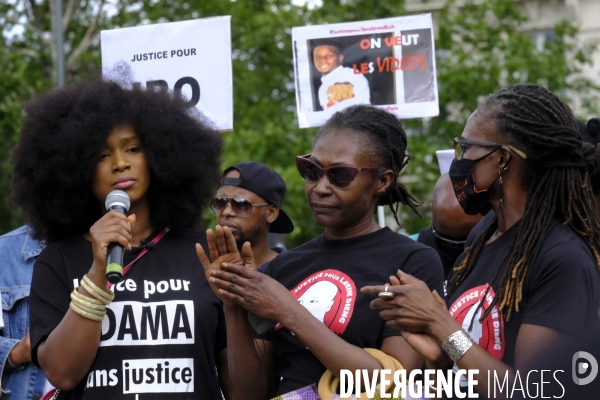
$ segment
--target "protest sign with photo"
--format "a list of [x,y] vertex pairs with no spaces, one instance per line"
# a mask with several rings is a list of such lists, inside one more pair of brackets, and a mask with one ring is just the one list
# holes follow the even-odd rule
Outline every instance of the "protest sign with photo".
[[213,122],[217,129],[224,131],[233,129],[233,103],[230,16],[219,17],[118,29],[101,32],[102,62],[104,74],[110,76],[116,70],[126,70],[132,74],[133,81],[144,87],[151,87],[155,90],[171,90],[182,95],[187,101],[190,107],[195,107]]
[[292,34],[298,115],[300,128],[320,126],[335,112],[354,104],[368,104],[382,108],[401,118],[413,118],[434,116],[439,114],[432,21],[430,14],[417,15],[370,21],[292,28]]

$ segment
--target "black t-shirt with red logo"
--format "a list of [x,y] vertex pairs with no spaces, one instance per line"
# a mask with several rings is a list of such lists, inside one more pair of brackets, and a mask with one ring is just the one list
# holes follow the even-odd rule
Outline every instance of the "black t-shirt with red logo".
[[[430,288],[442,293],[443,287],[443,271],[438,254],[432,249],[394,232],[387,227],[373,233],[345,240],[328,240],[322,235],[299,247],[282,254],[260,269],[281,283],[318,319],[346,341],[358,347],[380,349],[384,338],[399,335],[399,331],[386,327],[377,310],[371,310],[369,306],[374,297],[359,292],[363,286],[389,283],[389,276],[396,275],[398,269],[426,282]],[[288,330],[279,324],[261,337],[273,342],[277,374],[281,378],[277,393],[283,394],[318,382],[326,369],[304,344]]]
[[[490,354],[510,366],[514,366],[514,354],[517,335],[522,324],[539,325],[560,331],[576,338],[589,329],[598,329],[598,309],[600,305],[600,274],[591,250],[575,232],[557,220],[553,220],[544,236],[528,269],[523,288],[523,298],[519,305],[519,312],[513,311],[509,321],[505,321],[495,306],[493,310],[483,321],[479,322],[482,312],[488,308],[498,289],[498,283],[502,273],[501,268],[508,260],[511,247],[515,240],[520,221],[504,232],[499,238],[484,246],[471,273],[450,295],[447,301],[448,308],[455,320],[461,324],[474,340]],[[495,221],[495,213],[489,213],[473,230],[467,242],[467,247]],[[476,310],[490,282],[492,287],[484,300],[482,309]],[[455,266],[461,263],[465,256],[463,253],[457,260]],[[474,326],[469,330],[472,320]]]
[[[226,347],[226,333],[222,304],[210,287],[195,251],[195,243],[201,243],[206,250],[206,235],[192,231],[172,229],[155,246],[136,262],[119,283],[113,287],[115,298],[107,307],[107,313],[102,322],[102,331],[97,355],[90,368],[81,381],[73,390],[61,394],[60,399],[170,399],[174,400],[193,399],[221,399],[221,393],[216,371],[215,355]],[[30,299],[31,329],[30,333],[33,362],[38,366],[37,355],[38,347],[62,320],[69,308],[70,294],[92,265],[93,257],[91,243],[79,235],[46,247],[39,256],[34,267]],[[125,250],[125,264],[132,262],[142,249]]]

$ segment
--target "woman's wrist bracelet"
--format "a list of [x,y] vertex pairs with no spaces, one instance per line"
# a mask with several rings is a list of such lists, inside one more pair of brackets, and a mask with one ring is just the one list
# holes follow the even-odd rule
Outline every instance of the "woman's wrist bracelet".
[[82,287],[94,298],[102,303],[102,304],[107,305],[114,299],[115,295],[113,292],[108,289],[104,289],[104,290],[100,288],[92,281],[85,274],[81,281]]
[[87,311],[79,307],[72,302],[71,301],[70,306],[71,310],[83,317],[97,322],[101,322],[105,316],[101,316],[94,314],[89,310]]
[[456,364],[465,353],[470,349],[473,344],[472,340],[468,334],[462,330],[459,330],[450,335],[446,339],[442,344],[442,348],[452,361]]
[[19,368],[22,364],[14,365],[10,360],[10,355],[9,355],[6,360],[11,369],[15,369]]
[[83,306],[83,307],[100,311],[105,311],[106,306],[98,300],[85,296],[78,292],[78,288],[74,288],[76,289],[71,293],[71,299],[79,306]]
[[81,310],[99,317],[103,317],[106,313],[106,309],[104,307],[100,310],[88,307],[85,303],[81,302],[78,298],[73,297],[71,303]]
[[72,311],[83,317],[93,321],[100,322],[103,320],[106,313],[106,305],[110,304],[114,297],[115,296],[113,292],[107,289],[101,289],[85,275],[84,275],[81,281],[81,285],[91,297],[85,296],[78,291],[78,287],[77,286],[71,294],[71,302],[69,306]]

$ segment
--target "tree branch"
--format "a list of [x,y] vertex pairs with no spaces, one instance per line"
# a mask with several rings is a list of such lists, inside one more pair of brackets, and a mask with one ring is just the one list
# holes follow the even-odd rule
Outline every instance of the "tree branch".
[[44,36],[44,32],[32,23],[29,21],[24,24],[24,26],[25,28],[31,31],[39,36],[39,38],[45,42],[49,42],[48,41]]
[[72,16],[75,3],[76,0],[69,0],[64,14],[62,22],[63,32],[67,32],[66,31],[71,21]]
[[25,10],[30,10],[31,14],[31,19],[35,19],[35,8],[34,10],[35,5],[35,1],[33,0],[29,0],[29,7],[27,7],[27,0],[23,0],[23,5]]
[[77,58],[85,51],[89,48],[100,32],[94,32],[100,17],[101,16],[104,3],[105,0],[102,0],[99,5],[98,11],[91,22],[83,38],[77,47],[72,51],[67,60],[66,65],[68,69],[72,69]]
[[24,28],[32,32],[37,35],[39,40],[41,44],[48,44],[51,42],[44,36],[43,23],[39,16],[38,7],[35,3],[35,0],[29,0],[29,8],[27,5],[27,0],[23,0],[23,6],[25,11],[26,17],[28,21],[24,23],[20,23],[24,26]]
[[38,7],[35,3],[35,0],[29,0],[30,7],[33,17],[30,23],[34,25],[39,31],[43,31],[43,23],[42,19],[39,14],[38,9],[39,5]]
[[17,49],[16,51],[30,57],[35,58],[39,58],[39,52],[31,49],[20,48],[22,49]]

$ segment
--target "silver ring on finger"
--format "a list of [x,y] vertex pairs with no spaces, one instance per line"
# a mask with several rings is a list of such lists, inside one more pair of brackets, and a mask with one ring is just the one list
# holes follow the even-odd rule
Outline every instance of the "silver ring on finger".
[[394,298],[395,296],[395,294],[391,292],[388,291],[388,289],[389,285],[385,285],[384,291],[378,293],[378,298],[388,301]]

